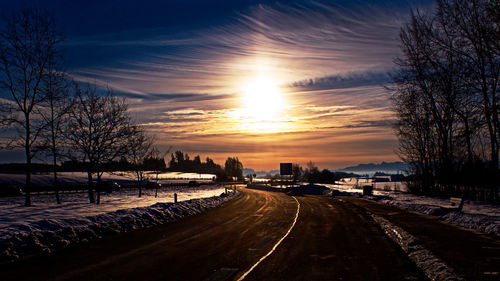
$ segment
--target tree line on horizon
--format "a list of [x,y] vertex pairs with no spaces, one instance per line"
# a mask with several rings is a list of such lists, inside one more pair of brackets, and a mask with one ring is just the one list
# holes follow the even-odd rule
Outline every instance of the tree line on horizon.
[[387,87],[392,93],[392,102],[397,118],[395,130],[399,141],[398,155],[413,168],[411,172],[413,178],[410,187],[414,193],[467,197],[473,199],[486,199],[499,201],[499,161],[500,131],[499,104],[500,50],[500,5],[498,0],[438,0],[435,10],[431,12],[413,10],[409,21],[401,29],[399,38],[402,55],[395,60],[397,70],[393,77],[393,84]]
[[192,172],[210,174],[218,174],[222,173],[224,169],[220,165],[215,163],[214,160],[209,157],[206,157],[205,162],[202,162],[200,156],[198,155],[191,159],[188,153],[185,153],[179,150],[171,154],[171,159],[168,166],[170,171],[188,172]]
[[[331,171],[328,169],[324,169],[320,170],[318,166],[314,162],[310,161],[306,163],[305,168],[297,163],[292,163],[292,172],[291,179],[294,184],[305,182],[312,184],[319,183],[330,184],[334,184],[338,181],[344,178],[355,177],[359,177],[361,176],[353,173],[342,172],[338,171]],[[266,176],[266,178],[270,179],[272,185],[276,182],[281,182],[284,178],[279,174],[271,175],[269,172]],[[247,176],[251,182],[257,175],[255,174],[251,174]],[[290,180],[286,179],[284,180],[287,182]]]
[[[159,172],[166,168],[164,158],[168,152],[161,152],[155,144],[155,139],[146,132],[146,128],[132,119],[128,111],[128,105],[125,98],[116,97],[111,89],[99,90],[96,84],[75,82],[65,70],[63,51],[61,47],[64,37],[57,29],[53,15],[46,11],[32,8],[27,8],[4,18],[0,32],[0,116],[0,126],[3,132],[0,149],[23,149],[26,160],[25,166],[26,182],[23,190],[25,194],[25,206],[31,206],[33,159],[43,159],[51,162],[55,186],[56,203],[61,203],[57,173],[61,162],[68,160],[74,163],[81,163],[88,176],[88,197],[90,203],[100,204],[100,189],[101,177],[108,164],[119,159],[124,162],[136,173],[140,197],[146,169]],[[210,171],[218,170],[222,176],[225,171],[208,157],[206,163],[200,163],[200,167]]]

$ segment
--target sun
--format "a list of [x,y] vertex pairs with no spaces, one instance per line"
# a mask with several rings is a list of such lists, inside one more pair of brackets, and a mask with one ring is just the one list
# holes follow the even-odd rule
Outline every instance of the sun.
[[288,108],[282,91],[277,81],[270,76],[262,75],[249,79],[246,83],[242,84],[241,91],[241,97],[242,107],[236,108],[231,112],[232,118],[239,123],[240,130],[255,133],[267,133],[282,132],[289,129],[290,125],[288,121]]
[[285,103],[281,92],[275,80],[265,76],[261,76],[251,80],[245,85],[244,90],[243,102],[248,116],[253,118],[256,121],[275,121],[280,118],[281,113],[285,107]]

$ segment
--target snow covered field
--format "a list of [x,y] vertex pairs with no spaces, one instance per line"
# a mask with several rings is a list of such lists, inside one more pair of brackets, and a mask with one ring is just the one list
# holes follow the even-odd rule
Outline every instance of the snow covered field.
[[[180,172],[169,172],[165,173],[159,173],[158,178],[160,183],[187,182],[190,180],[195,180],[201,182],[208,182],[213,179],[214,175],[210,174],[182,173]],[[87,173],[83,172],[62,172],[57,174],[61,186],[66,186],[85,185],[87,182]],[[134,172],[121,172],[107,173],[107,172],[103,174],[102,179],[113,181],[121,185],[130,184],[136,184],[136,179]],[[2,184],[20,187],[25,184],[25,174],[4,174],[0,173],[0,187]],[[46,173],[42,174],[32,174],[32,186],[54,186],[53,177],[51,173]],[[156,179],[156,174],[152,172],[146,173],[146,178],[152,180]]]
[[[158,179],[161,180],[172,180],[177,179],[175,180],[183,179],[196,180],[201,181],[206,180],[210,181],[216,176],[212,174],[200,174],[194,173],[172,172],[167,172],[165,173],[161,173],[158,175]],[[153,172],[151,172],[146,175],[150,178],[155,179],[157,175]]]
[[37,195],[32,197],[33,206],[28,208],[24,206],[24,197],[8,197],[0,198],[0,238],[3,236],[4,230],[13,224],[20,225],[27,224],[45,219],[67,219],[97,215],[122,209],[150,206],[156,203],[168,203],[173,202],[175,192],[179,201],[217,196],[224,192],[224,188],[216,185],[193,188],[171,188],[159,189],[157,198],[154,197],[154,190],[143,190],[143,196],[139,198],[137,189],[124,189],[110,193],[101,193],[101,204],[97,205],[88,203],[88,196],[86,192],[69,194],[60,194],[62,203],[59,205],[55,203],[54,195]]
[[[40,195],[33,197],[33,207],[23,207],[23,197],[12,197],[0,198],[0,262],[4,262],[43,252],[49,253],[55,250],[110,234],[118,233],[151,226],[175,220],[184,216],[199,213],[206,209],[215,207],[230,199],[235,194],[223,195],[224,188],[215,185],[193,188],[168,188],[160,189],[155,199],[153,190],[145,190],[141,198],[137,197],[137,189],[125,189],[107,194],[101,194],[101,205],[89,204],[86,193],[62,194],[62,205],[55,204],[54,196]],[[174,193],[177,193],[179,203],[173,204]]]
[[400,191],[405,192],[407,191],[407,187],[405,182],[375,182],[371,179],[365,178],[343,178],[337,185],[339,189],[352,189],[361,188],[365,185],[374,185],[375,189],[387,191]]
[[[450,199],[445,199],[414,195],[409,193],[389,191],[374,190],[373,196],[364,196],[364,198],[395,206],[412,211],[437,216],[446,221],[465,227],[500,236],[500,206],[492,204],[481,202],[465,200],[462,212],[453,212],[446,214],[441,214],[440,206],[450,206]],[[347,194],[360,197],[362,196],[362,190],[355,187],[348,182],[348,184],[332,185],[325,184],[328,188],[341,191]],[[387,183],[377,183],[379,186]]]

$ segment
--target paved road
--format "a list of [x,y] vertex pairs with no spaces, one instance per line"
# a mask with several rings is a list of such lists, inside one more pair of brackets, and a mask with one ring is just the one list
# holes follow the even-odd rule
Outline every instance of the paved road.
[[[60,252],[55,255],[34,259],[0,269],[3,280],[237,280],[263,257],[271,251],[278,241],[283,240],[271,254],[246,275],[244,280],[425,280],[422,274],[393,242],[386,238],[381,230],[361,208],[354,208],[351,203],[321,196],[300,196],[292,197],[281,193],[252,190],[243,188],[240,196],[226,205],[180,221],[149,229],[102,239],[83,246]],[[297,217],[295,226],[290,229]]]

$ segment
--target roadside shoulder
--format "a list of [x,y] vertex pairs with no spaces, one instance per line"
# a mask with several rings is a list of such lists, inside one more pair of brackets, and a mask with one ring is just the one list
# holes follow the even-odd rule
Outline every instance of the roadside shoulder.
[[484,280],[490,278],[496,278],[500,277],[498,270],[498,263],[500,256],[500,242],[497,236],[486,234],[447,223],[440,220],[436,217],[407,211],[399,208],[368,200],[351,197],[342,197],[342,199],[358,207],[362,208],[374,216],[384,219],[378,221],[381,226],[385,231],[382,221],[388,221],[387,229],[394,228],[400,229],[411,236],[412,242],[408,244],[420,245],[429,251],[455,271],[459,276],[463,276],[467,280]]

